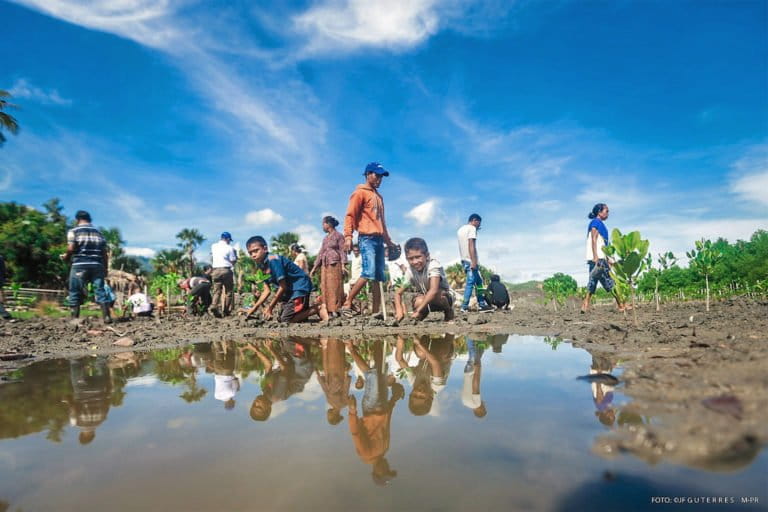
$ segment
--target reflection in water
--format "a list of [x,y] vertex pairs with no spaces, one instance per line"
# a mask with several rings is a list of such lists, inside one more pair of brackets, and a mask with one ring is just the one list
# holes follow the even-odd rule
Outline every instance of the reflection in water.
[[[23,464],[44,466],[63,456],[74,467],[92,464],[102,450],[82,450],[79,444],[92,444],[108,451],[133,444],[158,467],[184,467],[181,479],[217,478],[218,472],[194,472],[204,461],[236,459],[240,452],[252,453],[234,465],[255,464],[263,483],[258,492],[282,496],[275,486],[295,475],[296,467],[306,467],[303,485],[322,480],[329,460],[334,462],[328,478],[343,479],[351,497],[345,508],[353,508],[370,493],[347,483],[363,472],[365,489],[387,484],[400,488],[414,502],[376,502],[370,508],[406,508],[422,500],[426,508],[502,508],[506,493],[530,493],[518,508],[530,509],[548,487],[557,486],[562,496],[571,491],[556,483],[575,476],[584,464],[609,465],[589,454],[590,441],[607,426],[613,432],[623,425],[647,425],[651,420],[618,403],[616,384],[607,380],[590,380],[591,398],[574,378],[590,366],[591,376],[613,373],[617,361],[601,355],[589,356],[565,343],[553,350],[539,338],[527,345],[505,335],[392,337],[373,341],[353,341],[334,338],[202,343],[147,353],[133,352],[71,360],[46,361],[22,369],[19,382],[0,385],[0,439],[18,439],[0,446],[0,481],[10,482],[2,472],[15,469],[10,454],[26,435],[38,450],[36,459]],[[43,432],[49,441],[58,443],[74,430],[80,443],[60,443],[67,453],[43,449],[32,434]],[[481,502],[461,502],[461,488],[450,483],[471,476]],[[760,453],[759,443],[747,444],[733,465],[751,463]],[[30,489],[49,475],[42,471],[15,477]],[[137,478],[146,461],[129,464],[130,454],[123,453],[120,467],[133,468],[130,478]],[[0,493],[8,502],[23,504],[13,485],[0,486]],[[264,502],[267,509],[282,509],[285,501]],[[246,445],[259,445],[256,453],[241,449]],[[312,503],[296,501],[298,508],[310,508]],[[250,486],[235,488],[248,495]],[[138,414],[143,421],[131,423]]]
[[482,418],[486,416],[487,412],[485,404],[481,398],[480,389],[480,385],[482,366],[482,358],[485,348],[484,343],[476,341],[467,336],[466,341],[468,352],[468,359],[464,369],[464,379],[462,391],[462,402],[464,406],[472,410],[476,418]]
[[91,358],[85,358],[70,361],[70,374],[72,389],[72,396],[68,399],[70,424],[79,427],[80,431],[78,437],[80,444],[89,444],[95,438],[96,428],[106,420],[110,408],[111,386],[111,379],[107,363],[107,359],[104,355]]

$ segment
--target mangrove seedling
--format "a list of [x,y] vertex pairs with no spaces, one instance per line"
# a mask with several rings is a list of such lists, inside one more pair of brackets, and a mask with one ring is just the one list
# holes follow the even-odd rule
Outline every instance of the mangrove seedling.
[[723,253],[713,245],[711,241],[702,239],[695,242],[695,249],[685,253],[689,259],[689,267],[697,273],[705,277],[706,297],[706,311],[709,312],[710,308],[710,295],[709,278],[712,274],[716,265],[723,258]]
[[631,298],[634,322],[637,326],[637,318],[635,310],[635,287],[639,278],[646,269],[646,263],[645,259],[649,249],[649,241],[641,239],[640,231],[633,231],[623,236],[619,229],[614,228],[611,235],[611,243],[603,249],[605,254],[615,260],[610,273],[618,283],[628,286]]

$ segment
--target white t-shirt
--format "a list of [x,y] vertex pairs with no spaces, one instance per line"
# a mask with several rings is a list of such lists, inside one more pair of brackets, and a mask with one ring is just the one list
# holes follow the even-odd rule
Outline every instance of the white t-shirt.
[[215,243],[211,246],[212,264],[212,268],[232,268],[237,260],[237,255],[233,247],[224,240]]
[[482,402],[480,393],[474,395],[472,391],[473,379],[475,371],[474,369],[470,372],[464,374],[464,379],[462,393],[461,397],[463,405],[473,410],[481,406]]
[[151,305],[146,295],[142,293],[138,293],[131,295],[128,299],[129,303],[133,306],[133,313],[141,313],[151,311]]
[[351,269],[350,282],[355,282],[360,278],[362,271],[362,259],[361,255],[354,256],[354,252],[350,257],[351,265]]
[[440,277],[440,288],[444,290],[450,289],[444,269],[439,261],[432,257],[425,268],[420,272],[416,271],[412,266],[408,265],[405,275],[414,291],[418,293],[426,293],[429,289],[429,282],[431,277]]
[[396,280],[405,275],[403,268],[407,266],[407,262],[401,254],[401,257],[394,261],[387,261],[387,266],[389,270],[390,282],[394,283]]
[[468,223],[459,228],[457,232],[460,256],[461,260],[466,261],[471,261],[471,257],[469,251],[469,240],[477,238],[477,230],[475,226]]
[[216,400],[227,401],[235,397],[240,388],[240,383],[237,377],[229,375],[214,375],[215,383],[215,390],[214,397]]
[[[605,241],[598,231],[596,241],[597,251],[597,255],[598,259],[605,259],[606,257],[603,251],[603,247],[605,246]],[[593,261],[594,257],[593,258],[592,246],[591,233],[588,233],[586,241],[586,250],[585,252],[587,261]]]

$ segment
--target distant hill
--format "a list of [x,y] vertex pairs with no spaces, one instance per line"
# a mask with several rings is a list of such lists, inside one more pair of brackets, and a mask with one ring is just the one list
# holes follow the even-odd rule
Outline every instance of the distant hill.
[[542,282],[533,280],[527,282],[514,284],[506,282],[504,283],[508,290],[516,292],[535,291],[539,290],[542,286]]

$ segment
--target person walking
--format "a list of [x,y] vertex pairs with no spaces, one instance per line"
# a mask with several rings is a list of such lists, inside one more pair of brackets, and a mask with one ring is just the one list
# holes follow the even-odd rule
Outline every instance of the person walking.
[[[344,227],[345,249],[348,253],[353,248],[353,233],[357,230],[362,263],[362,272],[360,277],[351,288],[340,312],[347,317],[357,314],[352,307],[352,302],[368,281],[385,282],[385,260],[384,247],[395,247],[388,233],[385,219],[383,198],[378,191],[384,177],[390,174],[380,163],[373,162],[367,165],[363,174],[366,182],[358,186],[350,197],[346,214]],[[380,286],[374,285],[372,311],[374,315],[380,314],[382,298]]]
[[601,283],[604,289],[613,295],[619,310],[623,312],[625,308],[615,288],[615,284],[610,275],[610,267],[612,263],[605,255],[603,249],[609,242],[609,234],[604,222],[609,217],[609,207],[603,203],[597,203],[588,215],[590,222],[587,229],[586,246],[586,256],[589,274],[587,289],[587,294],[582,304],[581,313],[586,313],[589,308],[592,295],[597,291],[597,284]]
[[109,300],[105,293],[104,286],[107,269],[107,246],[103,235],[92,224],[92,219],[88,211],[80,210],[75,214],[76,226],[67,232],[67,250],[60,258],[66,262],[71,262],[71,266],[69,278],[69,301],[72,319],[79,318],[81,305],[86,296],[86,286],[90,283],[93,288],[96,301],[101,307],[104,323],[108,324],[112,322],[109,309]]
[[[479,271],[479,267],[476,240],[478,230],[480,230],[482,219],[477,213],[472,213],[468,219],[468,223],[459,228],[457,232],[461,262],[465,272],[466,276],[463,301],[461,307],[461,312],[468,313],[469,303],[474,289],[483,287],[483,280]],[[481,312],[492,310],[481,293],[476,293],[478,307]]]
[[321,267],[321,291],[328,314],[332,317],[337,317],[340,308],[344,301],[343,284],[343,275],[346,271],[345,267],[347,259],[344,243],[344,236],[335,229],[340,222],[332,216],[325,216],[322,221],[322,228],[326,234],[310,274],[310,278]]
[[[231,314],[234,306],[234,277],[233,268],[237,260],[237,253],[231,245],[232,239],[230,232],[223,232],[220,237],[220,241],[212,245],[211,250],[213,270],[211,276],[213,284],[213,305],[211,309],[212,313],[216,316],[227,316]],[[222,291],[223,293],[223,307],[222,304]]]

